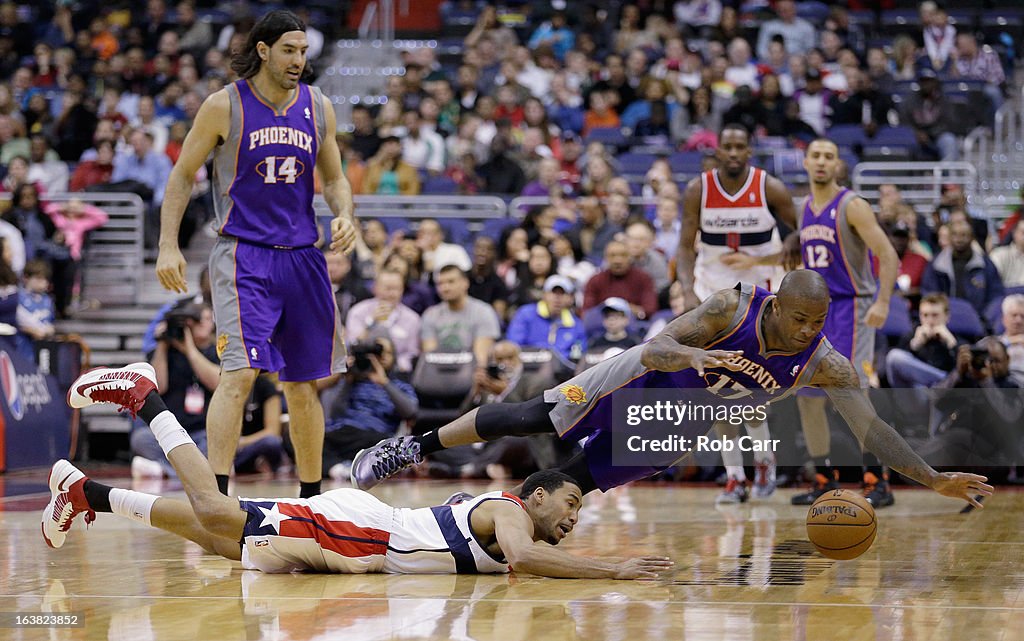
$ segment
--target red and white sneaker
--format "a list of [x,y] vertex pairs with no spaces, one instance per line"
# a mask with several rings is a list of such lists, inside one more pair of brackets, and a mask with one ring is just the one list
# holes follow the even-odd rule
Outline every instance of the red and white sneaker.
[[62,459],[54,464],[49,475],[49,486],[51,493],[51,499],[42,514],[41,527],[44,539],[50,548],[59,548],[63,546],[68,531],[77,515],[84,513],[86,523],[90,524],[95,518],[95,513],[88,504],[83,487],[88,477],[68,461]]
[[96,368],[81,375],[71,386],[67,394],[67,403],[73,408],[79,409],[99,403],[112,403],[119,406],[121,410],[128,411],[134,418],[143,405],[148,394],[157,388],[155,369],[149,363],[137,362],[118,369],[106,368]]

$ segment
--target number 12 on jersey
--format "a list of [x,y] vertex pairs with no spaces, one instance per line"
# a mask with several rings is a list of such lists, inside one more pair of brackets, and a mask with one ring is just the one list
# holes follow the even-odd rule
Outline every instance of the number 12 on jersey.
[[811,269],[820,268],[826,268],[830,266],[829,251],[827,247],[820,245],[808,245],[806,248],[806,255],[805,259],[807,268]]

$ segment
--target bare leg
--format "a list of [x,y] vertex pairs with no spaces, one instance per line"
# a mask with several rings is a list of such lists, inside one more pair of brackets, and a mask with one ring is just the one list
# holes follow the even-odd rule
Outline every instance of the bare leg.
[[478,433],[476,427],[476,418],[479,408],[475,408],[446,425],[438,428],[437,433],[443,447],[448,448],[486,441]]
[[811,456],[817,458],[828,456],[830,452],[830,434],[826,412],[827,399],[823,397],[816,397],[798,396],[797,399],[802,428],[808,451]]
[[154,504],[150,516],[152,526],[172,533],[187,539],[197,544],[210,553],[219,555],[229,559],[237,561],[241,559],[240,547],[237,539],[233,540],[212,534],[203,527],[190,504],[186,502],[161,496]]
[[259,370],[252,369],[242,369],[231,371],[221,371],[220,380],[211,400],[207,418],[207,429],[209,464],[215,473],[225,475],[230,473],[240,437],[244,408]]
[[206,459],[194,444],[185,444],[174,448],[168,454],[168,459],[177,472],[190,503],[195,517],[205,530],[214,535],[237,542],[241,539],[248,515],[240,507],[237,499],[225,496],[219,491],[213,471]]
[[316,380],[306,382],[281,382],[287,403],[290,420],[290,432],[295,451],[297,472],[300,482],[311,483],[319,482],[322,477],[322,457],[325,426],[323,411],[317,393]]

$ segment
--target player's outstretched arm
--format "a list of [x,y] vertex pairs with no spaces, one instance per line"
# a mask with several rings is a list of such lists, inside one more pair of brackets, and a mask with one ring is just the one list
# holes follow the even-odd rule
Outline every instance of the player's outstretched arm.
[[332,237],[330,243],[331,249],[348,253],[354,248],[358,237],[354,216],[354,204],[351,187],[344,173],[339,150],[334,134],[337,128],[336,117],[333,105],[326,96],[321,96],[325,115],[325,127],[327,133],[319,150],[317,160],[317,169],[320,173],[323,185],[322,192],[326,203],[335,216],[331,225]]
[[987,477],[965,473],[939,473],[926,463],[892,427],[878,417],[851,363],[837,351],[833,350],[823,358],[811,381],[812,385],[824,389],[865,449],[875,454],[883,464],[945,496],[962,499],[979,508],[984,506],[974,498],[978,495],[991,495],[993,487],[985,483]]
[[735,313],[739,298],[739,292],[733,289],[716,292],[696,308],[680,316],[668,324],[663,332],[647,343],[641,355],[641,364],[652,370],[671,372],[693,367],[703,376],[704,367],[721,366],[721,361],[734,357],[738,352],[723,350],[713,350],[707,351],[703,349],[716,335],[727,327]]
[[669,558],[650,556],[621,560],[605,559],[572,555],[546,543],[532,541],[533,523],[524,510],[510,502],[494,502],[500,504],[493,507],[494,532],[502,552],[514,571],[555,578],[636,579],[655,579],[660,573],[670,570],[674,564]]
[[159,248],[156,270],[159,281],[165,289],[181,293],[188,291],[185,276],[186,263],[178,244],[180,225],[191,196],[195,176],[215,147],[227,138],[230,120],[230,101],[226,90],[220,90],[206,99],[198,111],[192,127],[185,139],[178,160],[174,165],[169,176],[161,206]]

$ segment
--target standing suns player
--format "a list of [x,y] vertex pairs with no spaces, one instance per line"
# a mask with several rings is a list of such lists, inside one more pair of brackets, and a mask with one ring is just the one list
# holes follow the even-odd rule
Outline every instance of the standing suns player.
[[215,212],[220,237],[210,255],[210,271],[222,372],[207,415],[209,457],[221,491],[227,493],[228,476],[240,436],[244,406],[259,370],[278,371],[289,410],[302,498],[320,493],[324,420],[315,381],[344,370],[346,357],[342,330],[324,257],[316,245],[319,236],[313,207],[314,167],[321,172],[323,196],[334,216],[331,226],[331,250],[349,252],[356,240],[351,189],[343,173],[335,137],[336,117],[330,101],[316,88],[299,81],[307,71],[305,25],[290,11],[270,11],[254,25],[243,48],[234,58],[231,65],[241,79],[208,97],[201,107],[169,179],[162,208],[157,277],[167,290],[186,292],[185,260],[178,246],[178,231],[196,172],[212,151]]
[[[683,215],[678,254],[678,277],[682,285],[686,310],[692,309],[717,291],[734,287],[737,282],[746,282],[770,290],[778,286],[784,274],[779,260],[783,247],[777,227],[780,222],[793,231],[796,227],[796,212],[791,194],[782,181],[749,164],[752,153],[749,131],[740,124],[727,124],[722,129],[716,154],[721,168],[707,171],[689,182],[683,195]],[[722,453],[728,481],[724,492],[715,500],[719,503],[739,503],[748,499],[747,481],[740,448],[735,447]],[[758,498],[770,496],[775,490],[775,462],[772,453],[767,448],[754,456],[756,471],[753,495]],[[746,431],[753,439],[766,442],[771,438],[767,421],[746,424]],[[696,244],[699,229],[699,252]]]
[[[823,331],[836,350],[848,358],[855,368],[862,387],[867,387],[873,363],[875,330],[882,327],[888,315],[890,301],[898,270],[898,257],[869,204],[850,189],[840,186],[837,179],[840,163],[838,146],[829,139],[816,139],[806,149],[804,165],[810,180],[811,192],[803,205],[799,235],[803,266],[820,274],[827,284],[832,301]],[[798,396],[798,406],[807,447],[816,467],[816,481],[810,491],[791,497],[794,505],[809,505],[826,491],[838,486],[838,472],[829,461],[830,437],[826,411],[826,398],[808,390]],[[886,507],[894,502],[886,474],[873,455],[865,453],[864,494],[869,503],[877,507]],[[871,254],[879,259],[879,278],[877,283],[872,268]]]

